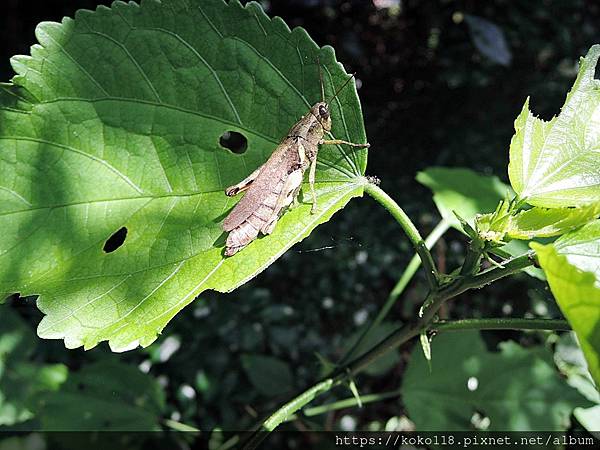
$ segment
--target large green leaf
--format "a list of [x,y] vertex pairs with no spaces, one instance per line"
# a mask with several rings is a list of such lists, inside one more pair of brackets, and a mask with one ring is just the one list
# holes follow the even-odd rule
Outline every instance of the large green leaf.
[[43,365],[32,361],[32,356],[36,346],[35,335],[31,330],[9,306],[3,305],[0,310],[0,426],[12,426],[33,418],[39,405],[40,396],[47,392],[58,389],[67,377],[67,368],[61,364],[53,364]]
[[548,245],[530,244],[536,253],[541,266],[545,272],[551,289],[563,313],[575,331],[588,364],[588,368],[597,385],[600,386],[600,221],[595,221],[578,230],[563,236],[553,243]]
[[500,344],[500,353],[487,351],[477,331],[444,333],[433,339],[432,346],[431,372],[420,347],[416,344],[402,384],[402,397],[411,418],[419,431],[452,430],[469,430],[475,428],[473,416],[478,414],[489,419],[488,431],[534,431],[565,430],[569,424],[569,417],[575,406],[588,406],[589,402],[561,379],[553,364],[551,352],[541,347],[526,349],[510,341]]
[[578,76],[559,115],[548,122],[535,117],[529,110],[529,100],[526,101],[522,111],[515,122],[516,132],[511,142],[510,153],[509,175],[512,186],[519,196],[532,205],[554,208],[558,207],[579,206],[600,201],[600,121],[600,82],[594,78],[596,64],[600,55],[600,45],[595,45],[581,61]]
[[[40,24],[35,32],[41,45],[32,46],[32,56],[13,57],[12,64],[18,75],[0,90],[0,227],[4,232],[0,247],[0,293],[40,294],[38,306],[46,314],[37,332],[43,338],[64,338],[67,346],[89,348],[106,339],[116,352],[151,343],[172,317],[204,290],[230,291],[259,273],[363,190],[366,153],[329,145],[320,151],[317,175],[318,213],[311,216],[307,202],[285,214],[272,235],[258,240],[230,259],[222,256],[224,237],[220,223],[236,201],[224,196],[223,189],[245,177],[267,159],[287,130],[320,96],[318,60],[322,67],[326,95],[331,95],[348,77],[330,47],[319,48],[302,28],[290,30],[280,18],[268,19],[258,4],[225,3],[219,0],[148,0],[141,4],[116,2],[109,8],[78,12],[74,20]],[[332,103],[333,134],[359,143],[366,140],[356,88],[349,87]],[[247,152],[236,155],[218,144],[226,131],[240,132],[248,141]],[[125,243],[111,254],[102,251],[107,238],[124,227]]]

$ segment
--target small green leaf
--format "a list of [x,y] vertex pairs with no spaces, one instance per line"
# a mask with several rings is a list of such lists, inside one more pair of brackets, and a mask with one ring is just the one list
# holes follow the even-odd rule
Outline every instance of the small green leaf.
[[293,387],[293,376],[287,363],[279,359],[274,357],[255,354],[246,354],[241,357],[242,366],[253,386],[261,393],[266,396],[270,397],[282,394],[290,391]]
[[475,240],[480,240],[480,238],[476,231],[467,220],[463,219],[456,211],[453,211],[454,215],[458,221],[462,230],[470,239]]
[[350,379],[348,383],[349,387],[350,390],[353,396],[356,401],[359,408],[362,408],[363,404],[362,400],[357,387],[356,383],[354,379]]
[[320,367],[319,369],[319,373],[324,377],[328,375],[334,371],[336,369],[337,365],[324,356],[319,353],[320,352],[315,352],[315,356],[316,356],[319,362]]
[[426,330],[425,330],[420,333],[420,342],[423,353],[424,356],[426,360],[430,371],[431,371],[431,344]]
[[522,211],[511,217],[507,232],[508,237],[516,239],[530,239],[536,237],[551,237],[560,235],[577,228],[597,218],[600,214],[600,202],[579,208],[560,208],[548,209],[535,207],[526,211]]
[[501,241],[506,238],[528,240],[538,237],[554,237],[575,229],[597,218],[600,214],[600,202],[591,205],[575,208],[554,208],[550,209],[537,207],[511,214],[509,211],[501,212],[499,217],[489,214],[477,218],[478,229],[482,230],[486,239]]
[[[269,19],[257,3],[224,2],[220,0],[165,0],[134,3],[115,2],[112,7],[78,11],[74,19],[66,18],[60,23],[43,22],[35,31],[40,44],[32,47],[32,56],[16,56],[11,60],[16,73],[12,84],[0,86],[0,230],[0,293],[39,294],[38,306],[45,315],[37,330],[40,337],[65,340],[65,346],[90,348],[106,340],[115,352],[150,345],[170,320],[207,288],[227,293],[251,279],[363,191],[367,151],[340,146],[323,146],[318,155],[317,186],[319,210],[312,216],[308,200],[282,216],[273,234],[257,240],[233,258],[222,257],[225,236],[220,225],[237,200],[225,196],[224,189],[246,177],[267,159],[290,128],[321,97],[318,60],[322,68],[325,92],[328,97],[349,78],[330,47],[319,48],[301,27],[291,31],[280,18]],[[363,119],[355,86],[351,82],[330,105],[335,137],[365,143]],[[232,130],[247,138],[247,150],[239,155],[223,147],[219,138]],[[108,254],[105,243],[115,234],[121,246]]]
[[456,229],[461,229],[459,221],[456,217],[455,213],[468,222],[472,223],[476,214],[495,211],[498,202],[511,193],[511,188],[503,183],[496,176],[485,176],[464,168],[454,168],[432,167],[417,174],[416,180],[430,189],[434,192],[434,201],[443,218],[449,222]]
[[495,212],[476,216],[475,221],[477,231],[482,240],[491,243],[493,247],[503,244],[506,234],[506,230],[509,226],[510,221],[514,208],[514,203],[506,200],[503,200],[499,202]]
[[532,243],[531,247],[535,250],[540,264],[546,274],[552,292],[563,313],[576,333],[587,362],[590,373],[598,386],[600,386],[600,221],[595,221],[573,232],[560,237],[556,242],[546,245]]
[[541,347],[525,349],[511,341],[500,343],[500,352],[488,351],[477,331],[461,332],[441,333],[432,343],[433,358],[431,374],[419,345],[414,347],[402,386],[402,397],[410,418],[415,424],[418,431],[446,431],[475,429],[472,419],[477,413],[489,419],[488,431],[566,430],[569,425],[569,417],[575,407],[589,405],[588,401],[563,381],[556,370],[549,351]]
[[519,196],[532,205],[553,208],[584,205],[600,201],[600,160],[598,153],[600,146],[600,127],[598,123],[598,114],[600,110],[600,85],[598,80],[594,79],[596,64],[600,55],[600,45],[595,45],[589,51],[586,57],[581,59],[579,73],[571,91],[568,95],[560,114],[548,122],[535,117],[529,110],[529,98],[525,103],[522,111],[515,122],[515,134],[511,141],[510,150],[509,176],[512,186]]
[[83,431],[87,430],[100,431],[145,431],[160,430],[159,420],[165,406],[164,394],[160,385],[151,377],[141,372],[137,367],[115,362],[106,361],[87,365],[78,372],[72,373],[59,391],[46,395],[44,399],[44,407],[40,413],[43,429],[47,431]]

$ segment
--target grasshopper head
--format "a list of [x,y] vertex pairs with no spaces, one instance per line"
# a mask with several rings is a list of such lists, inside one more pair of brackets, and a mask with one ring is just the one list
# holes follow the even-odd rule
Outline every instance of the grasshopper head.
[[329,106],[326,102],[317,102],[312,108],[311,114],[317,119],[319,123],[323,128],[327,132],[331,130],[331,120]]

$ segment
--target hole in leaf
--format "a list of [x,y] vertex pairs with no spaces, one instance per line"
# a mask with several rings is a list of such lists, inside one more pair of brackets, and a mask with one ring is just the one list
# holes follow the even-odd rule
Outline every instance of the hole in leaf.
[[219,141],[220,145],[225,148],[236,154],[242,154],[246,151],[248,146],[248,142],[245,136],[240,133],[233,131],[227,131],[220,137]]
[[103,248],[104,252],[109,253],[113,252],[119,248],[123,244],[125,240],[127,235],[127,231],[128,231],[126,227],[122,227],[110,236],[106,241]]
[[594,75],[594,79],[599,80],[600,80],[600,63],[597,63],[595,69]]

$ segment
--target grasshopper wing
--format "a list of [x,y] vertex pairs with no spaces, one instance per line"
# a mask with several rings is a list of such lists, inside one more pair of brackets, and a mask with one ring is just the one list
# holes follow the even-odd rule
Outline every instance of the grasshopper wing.
[[[223,222],[223,231],[230,231],[238,227],[272,197],[278,197],[286,177],[293,169],[300,165],[299,148],[299,143],[295,141],[284,140],[277,148],[265,164],[256,178],[245,193],[243,198],[239,201]],[[269,206],[274,209],[274,204]]]

